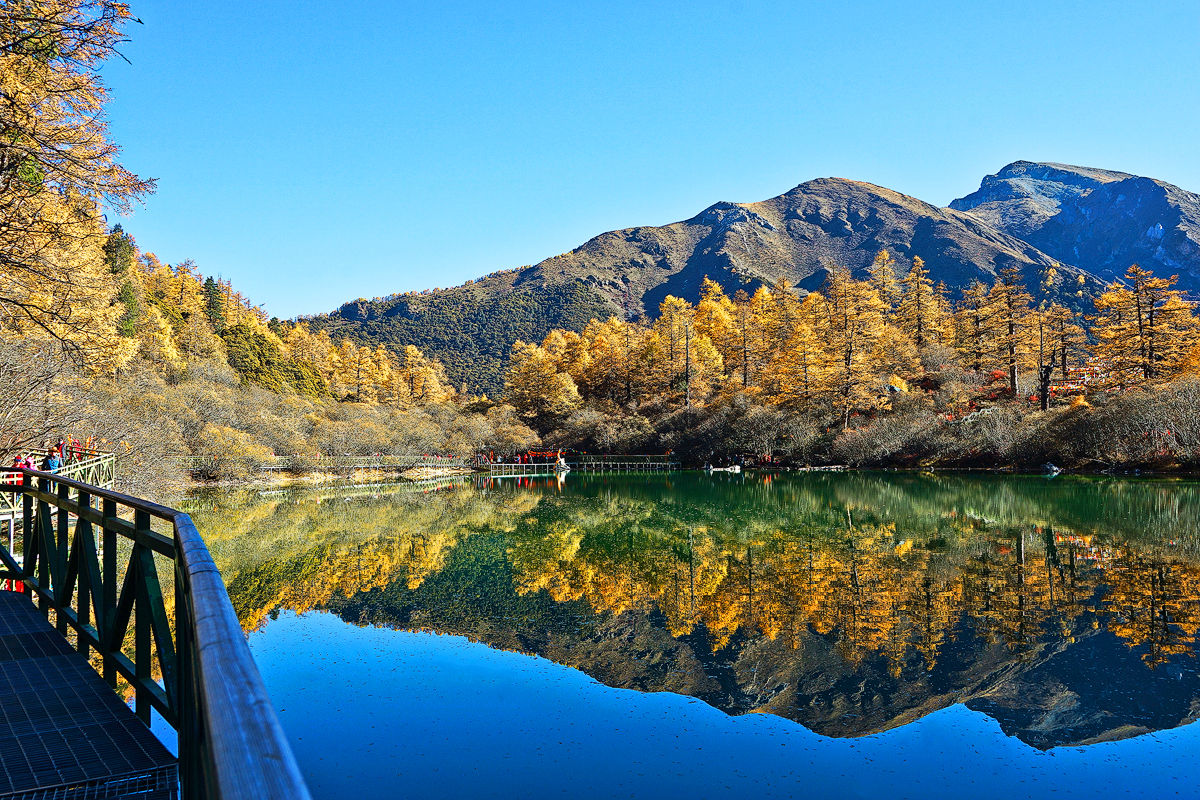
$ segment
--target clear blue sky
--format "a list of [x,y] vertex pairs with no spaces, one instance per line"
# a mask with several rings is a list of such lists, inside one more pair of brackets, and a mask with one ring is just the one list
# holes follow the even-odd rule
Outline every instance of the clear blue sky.
[[172,263],[192,257],[205,274],[221,274],[281,318],[330,310],[346,300],[441,286],[565,252],[606,229],[684,220],[717,200],[760,201],[817,176],[865,179],[941,205],[974,189],[981,177],[1016,159],[1064,161],[1149,175],[1200,191],[1200,46],[1200,6],[1193,2],[735,2],[473,3],[130,0],[144,25],[130,25],[129,64],[111,61],[104,74],[114,96],[109,115],[127,167],[159,180],[159,191],[125,224],[143,246]]

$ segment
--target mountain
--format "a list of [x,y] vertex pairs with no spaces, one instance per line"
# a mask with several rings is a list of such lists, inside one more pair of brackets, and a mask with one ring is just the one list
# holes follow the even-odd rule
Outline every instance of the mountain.
[[1109,281],[1120,276],[1134,262],[1162,277],[1179,274],[1179,287],[1191,292],[1200,291],[1200,196],[1159,180],[1119,172],[1061,164],[1017,161],[984,178],[978,190],[951,203],[949,208],[968,213],[989,226],[1021,239],[1056,259],[1077,266]]
[[[668,293],[695,301],[705,276],[719,282],[730,292],[784,279],[806,291],[820,287],[828,263],[844,264],[860,274],[882,248],[890,250],[902,263],[919,254],[937,279],[959,288],[978,278],[989,283],[1002,267],[1016,266],[1036,285],[1038,273],[1058,259],[997,228],[976,213],[938,207],[880,186],[838,178],[822,178],[803,183],[783,195],[758,203],[716,203],[690,219],[658,227],[638,227],[604,233],[569,252],[519,270],[497,273],[457,288],[350,302],[331,314],[310,318],[310,324],[361,343],[414,344],[445,362],[451,380],[496,394],[502,387],[503,364],[514,339],[539,340],[553,327],[581,328],[592,316],[652,317]],[[1079,278],[1097,288],[1100,284],[1067,263],[1059,268],[1065,279]]]
[[660,227],[642,227],[604,233],[569,253],[550,258],[529,269],[530,278],[546,284],[579,279],[620,307],[629,298],[633,311],[651,316],[668,293],[694,300],[705,275],[731,289],[784,279],[809,291],[819,287],[831,261],[861,272],[885,248],[903,262],[919,254],[935,277],[956,288],[976,279],[991,280],[1001,268],[1014,265],[1032,274],[1056,261],[1023,241],[994,229],[976,216],[936,206],[873,184],[836,178],[823,178],[803,183],[783,195],[759,203],[717,203],[689,220]]

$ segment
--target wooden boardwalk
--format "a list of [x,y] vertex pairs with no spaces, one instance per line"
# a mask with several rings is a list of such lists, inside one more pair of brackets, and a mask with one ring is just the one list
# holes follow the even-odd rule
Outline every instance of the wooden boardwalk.
[[554,463],[525,463],[521,464],[501,463],[493,463],[487,465],[489,476],[494,477],[547,477],[559,474]]
[[[311,800],[308,791],[253,660],[223,581],[188,514],[59,474],[21,469],[0,471],[0,490],[18,496],[19,522],[0,543],[0,581],[23,592],[0,591],[0,800],[193,799]],[[149,730],[154,711],[177,736],[177,760]],[[117,691],[133,701],[132,711]]]
[[680,470],[680,461],[672,456],[662,455],[582,455],[567,458],[567,463],[573,470],[581,472],[627,472],[638,473],[671,472]]
[[84,659],[33,606],[27,594],[0,590],[0,798],[30,800],[37,798],[88,799],[134,797],[146,800],[177,798],[179,787],[176,760]]

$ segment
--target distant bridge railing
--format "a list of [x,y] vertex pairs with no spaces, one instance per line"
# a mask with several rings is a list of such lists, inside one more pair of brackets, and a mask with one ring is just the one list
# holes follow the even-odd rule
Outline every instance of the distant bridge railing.
[[[48,618],[52,610],[59,633],[74,632],[77,650],[86,657],[93,651],[99,656],[102,676],[115,689],[119,675],[133,688],[135,713],[148,725],[153,708],[178,732],[180,780],[185,798],[306,798],[310,796],[255,665],[221,576],[188,514],[70,478],[32,470],[10,470],[0,476],[0,489],[21,504],[20,555],[0,542],[0,579],[22,582]],[[156,565],[156,556],[172,561],[174,608],[173,626]],[[170,536],[152,530],[153,519],[170,526]]]
[[[77,460],[69,461],[60,468],[59,476],[95,486],[106,488],[113,488],[115,484],[117,454],[94,451],[85,453]],[[23,509],[19,495],[10,492],[0,495],[0,520],[19,518]],[[43,451],[33,453],[39,462],[47,454]],[[9,471],[9,476],[16,476],[15,472]]]
[[541,477],[556,475],[556,465],[552,463],[520,463],[516,464],[506,463],[492,463],[487,465],[487,471],[493,477]]
[[567,456],[566,461],[573,471],[590,472],[657,472],[676,471],[680,469],[680,461],[676,458],[668,455],[637,454],[633,455],[583,455]]

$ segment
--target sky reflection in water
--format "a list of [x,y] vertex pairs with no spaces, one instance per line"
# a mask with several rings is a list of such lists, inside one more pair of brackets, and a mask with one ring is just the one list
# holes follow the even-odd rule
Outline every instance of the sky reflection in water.
[[1197,728],[1193,726],[1111,743],[1039,751],[1005,735],[993,719],[956,704],[895,730],[856,739],[832,739],[769,713],[731,717],[695,699],[669,693],[645,693],[606,687],[580,672],[537,657],[491,649],[462,637],[349,626],[331,613],[284,613],[251,638],[252,648],[316,797],[380,796],[611,798],[826,797],[999,798],[1052,796],[1062,798],[1189,796],[1200,775],[1196,760]]

